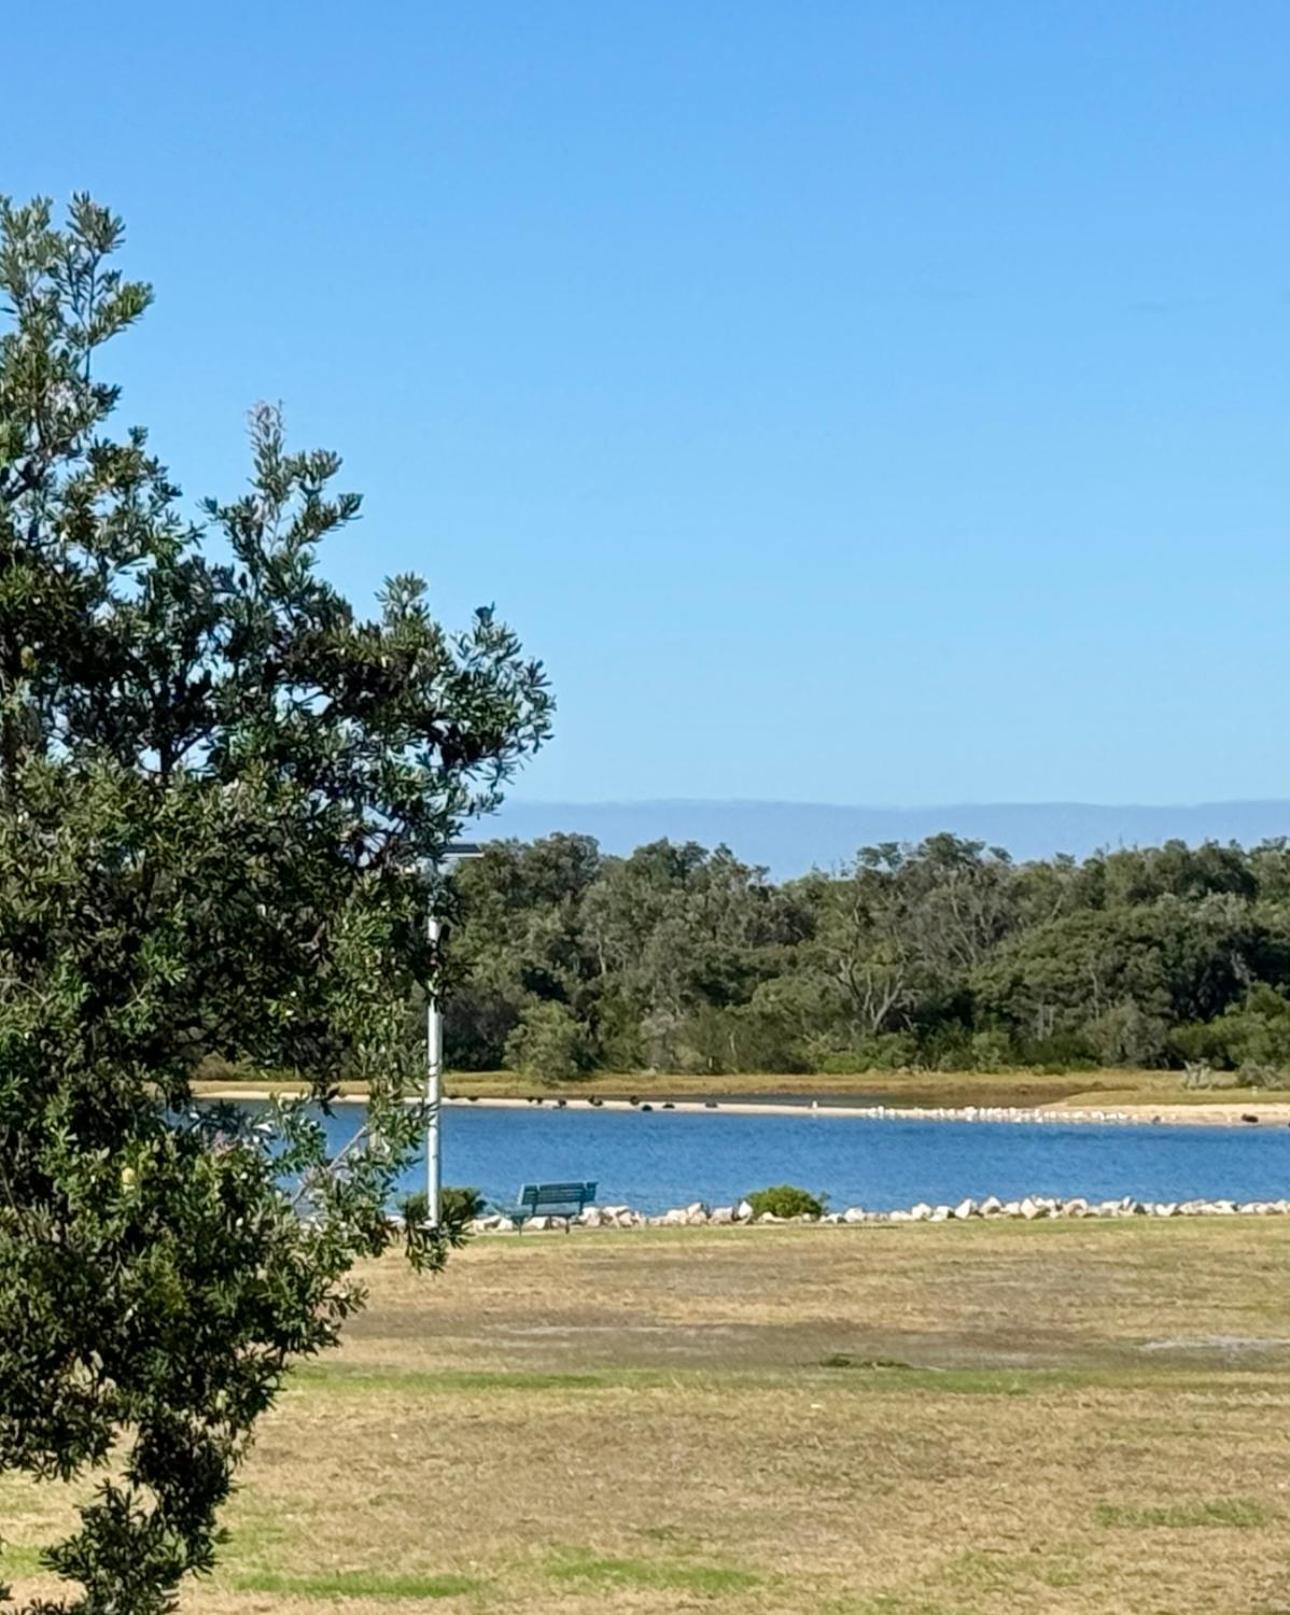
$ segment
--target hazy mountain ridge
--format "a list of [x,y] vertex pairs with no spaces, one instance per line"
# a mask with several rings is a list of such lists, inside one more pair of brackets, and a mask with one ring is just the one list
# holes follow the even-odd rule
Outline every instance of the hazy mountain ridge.
[[1017,860],[1067,853],[1082,858],[1104,847],[1156,845],[1173,837],[1194,844],[1210,839],[1250,844],[1290,833],[1290,800],[1240,801],[1160,806],[1069,803],[977,804],[890,808],[762,801],[676,800],[598,803],[514,802],[472,828],[478,838],[509,836],[527,840],[558,831],[590,834],[610,853],[625,853],[643,843],[663,838],[696,841],[709,847],[725,842],[744,861],[767,866],[775,878],[790,878],[815,866],[827,868],[851,857],[859,846],[886,841],[916,841],[942,830],[1003,847]]

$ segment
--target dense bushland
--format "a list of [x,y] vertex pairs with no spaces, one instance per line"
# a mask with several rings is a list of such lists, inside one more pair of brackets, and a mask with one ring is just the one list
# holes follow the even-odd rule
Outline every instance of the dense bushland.
[[807,1073],[865,1069],[1134,1066],[1238,1068],[1267,1083],[1290,1064],[1290,843],[1278,841],[1250,849],[1213,844],[1113,851],[1078,863],[1066,857],[1015,865],[1003,851],[943,834],[915,845],[864,848],[848,868],[777,884],[724,849],[656,842],[625,857],[604,856],[591,838],[561,834],[531,843],[495,841],[459,873],[460,912],[451,947],[457,980],[449,1012],[448,1058],[459,1069],[511,1068],[552,1081],[595,1069]]

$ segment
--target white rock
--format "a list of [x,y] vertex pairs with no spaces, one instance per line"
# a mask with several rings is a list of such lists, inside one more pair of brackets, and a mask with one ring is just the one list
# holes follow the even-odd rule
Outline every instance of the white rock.
[[525,1224],[526,1231],[544,1231],[553,1226],[554,1219],[544,1215],[531,1217]]
[[1044,1215],[1044,1210],[1033,1197],[1027,1196],[1019,1203],[1019,1215],[1026,1220],[1033,1220]]
[[950,1219],[953,1210],[947,1205],[938,1205],[932,1209],[928,1220],[939,1223]]
[[867,1214],[863,1207],[849,1207],[842,1215],[843,1222],[847,1224],[858,1224],[867,1221]]
[[1001,1201],[996,1197],[992,1195],[982,1201],[978,1209],[981,1216],[986,1217],[992,1217],[1000,1215],[1004,1209]]
[[1089,1214],[1089,1206],[1087,1200],[1081,1197],[1075,1197],[1061,1204],[1061,1214],[1067,1217],[1082,1217]]
[[977,1205],[971,1198],[965,1198],[953,1208],[952,1216],[957,1220],[967,1220],[977,1214]]
[[592,1205],[583,1209],[576,1220],[582,1225],[589,1228],[600,1228],[605,1220],[601,1211]]
[[756,1220],[763,1224],[784,1222],[785,1219],[771,1212],[767,1211],[761,1214]]
[[720,1206],[713,1209],[709,1217],[709,1222],[715,1225],[729,1225],[735,1221],[734,1208],[729,1206]]
[[906,1209],[894,1209],[889,1214],[889,1220],[892,1222],[908,1222],[913,1220],[911,1212]]
[[745,1221],[751,1219],[753,1215],[753,1209],[749,1201],[746,1199],[741,1200],[735,1209],[735,1216],[737,1220]]
[[696,1214],[701,1214],[706,1221],[709,1209],[706,1203],[700,1201],[696,1201],[688,1205],[685,1209],[688,1215],[692,1217]]
[[910,1217],[912,1221],[925,1221],[930,1220],[932,1213],[932,1207],[926,1203],[920,1202],[910,1208]]
[[710,1219],[707,1210],[702,1207],[688,1209],[685,1214],[685,1220],[687,1224],[693,1226],[706,1225]]
[[689,1216],[687,1210],[680,1208],[672,1208],[663,1214],[662,1223],[666,1226],[682,1226],[688,1224]]

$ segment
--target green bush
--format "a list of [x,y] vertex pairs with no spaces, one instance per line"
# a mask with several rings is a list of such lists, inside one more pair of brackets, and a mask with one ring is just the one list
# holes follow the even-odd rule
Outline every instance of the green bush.
[[750,1192],[746,1197],[755,1217],[768,1213],[781,1218],[789,1219],[804,1216],[818,1217],[823,1216],[828,1196],[816,1196],[797,1186],[784,1184]]
[[[468,1223],[484,1213],[486,1202],[480,1190],[474,1187],[443,1185],[440,1190],[440,1222],[453,1243],[460,1243],[466,1236]],[[428,1216],[428,1199],[425,1192],[418,1190],[407,1196],[399,1205],[406,1225],[416,1227],[424,1225]]]
[[521,1013],[519,1023],[507,1038],[505,1047],[508,1066],[519,1073],[545,1083],[555,1083],[587,1074],[593,1064],[591,1044],[587,1030],[566,1005],[554,1000],[531,1001]]

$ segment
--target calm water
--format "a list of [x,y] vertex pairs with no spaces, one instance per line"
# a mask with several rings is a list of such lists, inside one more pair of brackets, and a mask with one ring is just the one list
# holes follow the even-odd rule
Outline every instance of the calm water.
[[[1290,1128],[1129,1126],[878,1121],[822,1115],[787,1116],[495,1109],[445,1109],[443,1120],[444,1182],[478,1186],[492,1202],[510,1202],[525,1181],[587,1179],[599,1182],[599,1203],[624,1203],[652,1213],[699,1199],[715,1204],[730,1204],[752,1189],[787,1181],[827,1195],[834,1209],[855,1205],[884,1209],[997,1195],[1007,1200],[1027,1193],[1174,1200],[1203,1197],[1241,1200],[1290,1197]],[[337,1143],[357,1127],[362,1107],[342,1107],[329,1126]]]

